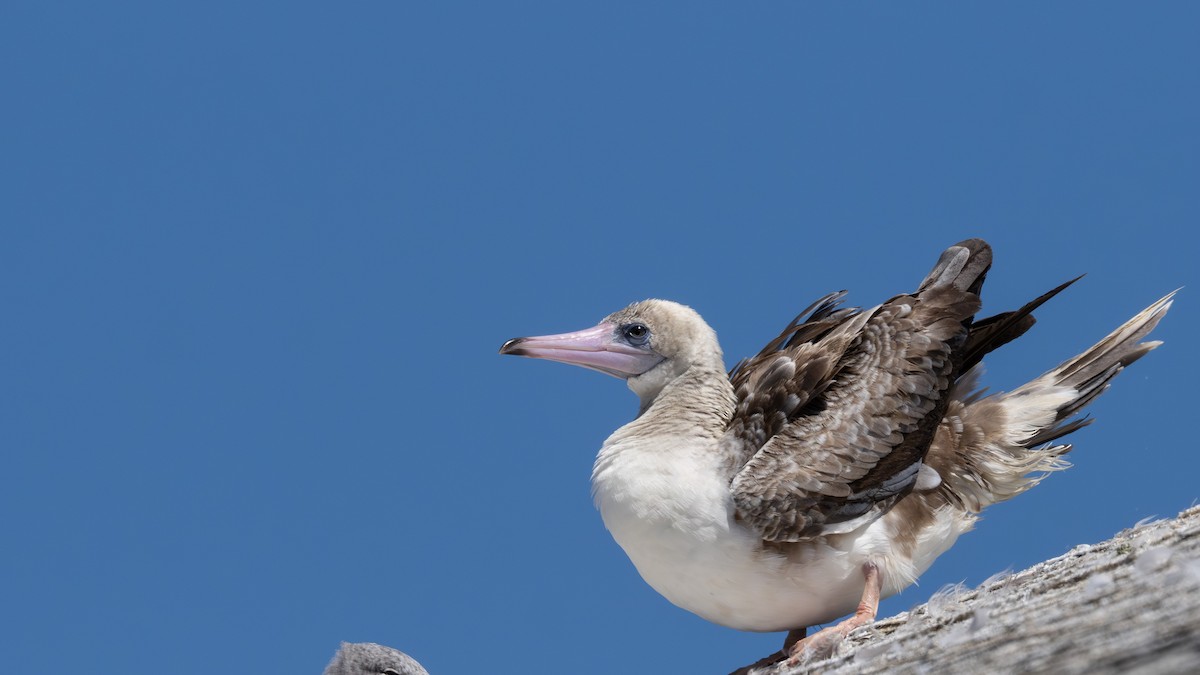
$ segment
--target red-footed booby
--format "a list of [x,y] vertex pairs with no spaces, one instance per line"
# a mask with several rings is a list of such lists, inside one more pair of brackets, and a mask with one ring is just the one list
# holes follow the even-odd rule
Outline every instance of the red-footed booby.
[[349,643],[343,642],[332,660],[325,669],[322,675],[429,675],[428,671],[408,655],[395,649],[374,643]]
[[[1068,464],[1062,458],[1072,447],[1056,441],[1092,421],[1075,416],[1124,368],[1161,344],[1142,341],[1171,307],[1173,293],[1148,307],[1088,350],[1013,391],[985,395],[978,385],[984,355],[1023,334],[1035,323],[1031,312],[1074,281],[1065,283],[1015,311],[974,321],[992,252],[987,242],[973,238],[947,249],[918,288],[870,309],[838,308],[845,292],[828,295],[807,309],[759,353],[726,373],[717,336],[696,311],[677,303],[653,299],[632,304],[582,332],[508,340],[499,352],[579,365],[625,379],[642,403],[637,418],[614,432],[601,447],[592,474],[593,494],[605,525],[648,583],[674,604],[718,624],[746,631],[790,631],[781,657],[827,656],[847,633],[874,620],[879,600],[909,586],[974,523],[983,508],[1021,493]],[[850,618],[805,638],[805,629],[849,614]]]

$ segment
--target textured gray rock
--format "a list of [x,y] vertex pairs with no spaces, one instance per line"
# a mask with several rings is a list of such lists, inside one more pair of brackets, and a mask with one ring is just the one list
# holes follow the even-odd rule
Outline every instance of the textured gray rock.
[[856,631],[841,645],[833,658],[796,667],[778,665],[751,669],[756,675],[796,675],[804,673],[1108,673],[1200,673],[1200,509],[1197,505],[1173,519],[1141,524],[1099,544],[1078,546],[1065,554],[1017,573],[997,575],[973,590],[957,587],[940,590],[926,604]]

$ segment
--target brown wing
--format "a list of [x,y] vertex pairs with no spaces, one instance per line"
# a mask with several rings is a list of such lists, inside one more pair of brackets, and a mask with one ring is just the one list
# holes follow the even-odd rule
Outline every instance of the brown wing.
[[763,445],[797,418],[814,412],[813,407],[820,402],[820,396],[830,384],[845,350],[866,317],[856,308],[837,309],[846,291],[828,294],[809,306],[755,357],[741,361],[730,372],[730,379],[737,397],[737,407],[723,442],[730,460],[731,479]]
[[978,291],[990,263],[990,248],[981,240],[970,240],[947,250],[916,294],[899,296],[870,311],[820,309],[806,322],[794,325],[773,343],[777,351],[761,353],[732,374],[739,402],[724,442],[748,459],[731,482],[737,517],[770,541],[795,541],[830,532],[846,531],[880,516],[912,488],[937,425],[946,407],[948,391],[957,375],[972,318],[979,307]]

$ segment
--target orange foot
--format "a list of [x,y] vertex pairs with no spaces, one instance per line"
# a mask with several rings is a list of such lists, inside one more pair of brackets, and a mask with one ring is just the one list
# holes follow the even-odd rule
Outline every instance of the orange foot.
[[796,641],[792,644],[785,642],[785,651],[789,654],[788,665],[796,665],[813,660],[818,660],[830,657],[844,638],[857,628],[873,622],[876,616],[882,588],[881,576],[876,564],[868,562],[863,565],[863,572],[866,582],[862,598],[854,615],[834,626],[825,628],[812,635]]

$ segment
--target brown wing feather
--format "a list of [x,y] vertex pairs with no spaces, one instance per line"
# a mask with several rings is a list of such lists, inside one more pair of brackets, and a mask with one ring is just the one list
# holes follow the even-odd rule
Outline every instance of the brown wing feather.
[[820,396],[831,382],[844,352],[864,318],[857,308],[836,309],[845,291],[825,296],[805,310],[757,355],[742,361],[729,373],[737,399],[737,407],[723,442],[730,458],[731,474],[741,469],[755,452],[797,417],[811,413]]
[[918,468],[947,404],[946,395],[958,371],[972,316],[979,309],[978,288],[990,262],[990,249],[980,240],[969,240],[945,252],[916,295],[899,296],[870,312],[828,311],[809,326],[793,323],[793,335],[804,335],[804,341],[776,339],[779,351],[761,353],[734,371],[739,404],[727,435],[728,444],[740,445],[747,462],[734,477],[731,486],[738,519],[758,530],[767,541],[797,541],[884,513],[915,483]]

